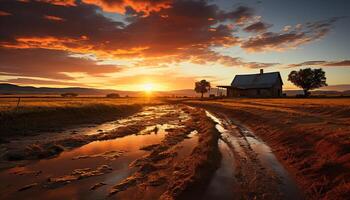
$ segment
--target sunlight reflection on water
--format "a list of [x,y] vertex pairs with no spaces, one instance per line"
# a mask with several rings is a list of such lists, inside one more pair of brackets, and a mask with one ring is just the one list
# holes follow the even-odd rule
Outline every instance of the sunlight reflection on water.
[[[131,162],[149,153],[145,151],[139,149],[147,145],[158,144],[163,139],[167,133],[166,129],[179,128],[179,120],[172,120],[170,123],[158,124],[153,123],[137,134],[109,140],[101,141],[95,141],[70,151],[64,151],[58,157],[36,161],[21,168],[17,167],[0,172],[0,180],[4,183],[0,187],[0,199],[30,199],[30,197],[37,199],[70,199],[74,198],[85,199],[104,199],[113,185],[126,178],[136,170],[129,167]],[[88,134],[94,134],[102,132],[108,133],[108,130],[112,130],[119,127],[136,123],[147,123],[152,122],[148,119],[155,119],[158,117],[171,114],[177,112],[184,119],[188,118],[187,114],[173,106],[160,106],[158,107],[148,107],[143,111],[128,118],[111,122],[98,126],[79,129],[79,133]],[[90,168],[95,170],[98,166],[107,164],[114,170],[110,173],[69,183],[63,186],[47,189],[45,186],[49,177],[56,177],[68,175],[75,169]],[[108,156],[98,156],[112,151],[121,152],[120,157],[117,153],[116,159],[108,159]],[[28,190],[17,192],[19,188],[32,183],[39,183],[40,186],[34,187]],[[102,182],[108,184],[93,192],[88,189],[93,185]],[[14,174],[13,171],[22,171],[23,175]],[[39,174],[35,175],[36,171]]]

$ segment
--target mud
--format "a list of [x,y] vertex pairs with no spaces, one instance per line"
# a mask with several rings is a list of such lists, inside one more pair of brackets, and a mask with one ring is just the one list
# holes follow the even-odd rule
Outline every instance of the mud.
[[[61,144],[65,149],[54,157],[27,162],[22,166],[0,171],[0,179],[7,183],[0,186],[0,198],[10,199],[27,198],[29,194],[37,199],[65,199],[69,198],[90,199],[105,199],[113,189],[132,191],[133,183],[140,183],[150,188],[164,188],[155,192],[148,192],[150,196],[160,196],[165,189],[168,182],[168,175],[163,173],[173,166],[171,163],[178,161],[177,157],[187,157],[196,145],[197,137],[192,126],[188,126],[193,122],[188,122],[192,116],[187,108],[183,106],[160,106],[148,108],[132,117],[120,120],[113,127],[101,129],[102,125],[97,127],[84,127],[79,131],[68,130],[70,137],[63,135],[64,139],[56,136],[54,141]],[[80,139],[85,137],[94,138],[87,145],[84,140]],[[141,123],[143,128],[128,131],[130,127],[140,126]],[[82,146],[74,149],[70,147],[75,145],[77,140]],[[42,144],[48,144],[51,138],[47,138]],[[114,195],[109,198],[117,198],[118,195]],[[150,148],[142,151],[143,147]],[[31,141],[38,141],[34,137]],[[63,143],[56,141],[65,141]],[[111,127],[113,123],[109,123]],[[117,133],[118,137],[114,137]],[[83,130],[88,132],[81,132]]]
[[[29,138],[24,138],[1,145],[0,157],[3,159],[13,161],[30,160],[34,160],[53,157],[58,155],[65,150],[67,150],[81,146],[97,140],[109,140],[133,134],[147,134],[147,132],[151,132],[159,128],[154,126],[155,123],[161,125],[170,120],[171,122],[166,128],[170,128],[174,127],[171,123],[176,124],[179,119],[186,119],[186,116],[184,112],[177,112],[170,106],[152,106],[146,108],[141,112],[127,118],[110,122],[97,126],[90,125],[60,132],[41,135]],[[0,162],[0,169],[8,167],[5,162]],[[145,130],[144,130],[147,126],[151,126]]]
[[[166,200],[175,199],[300,199],[299,191],[293,180],[275,157],[270,148],[263,142],[250,130],[223,115],[209,113],[202,109],[178,105],[163,105],[148,107],[131,117],[95,126],[82,127],[51,135],[56,135],[48,138],[34,137],[29,140],[22,140],[11,143],[5,148],[7,153],[12,153],[17,160],[28,159],[32,161],[14,162],[17,166],[0,171],[0,178],[5,184],[0,185],[0,199],[132,199],[162,199]],[[25,148],[14,147],[23,144]]]
[[[216,116],[208,112],[206,113],[211,119],[217,123],[216,127],[221,133],[221,141],[226,144],[219,145],[224,159],[221,165],[222,173],[217,173],[214,177],[211,184],[212,189],[206,195],[206,200],[213,196],[232,197],[232,191],[234,191],[237,198],[238,194],[242,199],[304,199],[296,183],[293,179],[274,155],[269,146],[260,139],[251,131],[237,122],[231,120],[224,115],[217,114]],[[225,185],[227,188],[230,183],[231,190],[224,189],[219,195],[216,191],[217,185]],[[226,163],[226,161],[231,159],[233,163]],[[233,167],[228,167],[227,165],[231,165]]]

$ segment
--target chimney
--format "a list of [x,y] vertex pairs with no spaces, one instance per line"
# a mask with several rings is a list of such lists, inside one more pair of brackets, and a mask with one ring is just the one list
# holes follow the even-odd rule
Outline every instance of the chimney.
[[263,74],[264,73],[263,69],[260,69],[260,74]]

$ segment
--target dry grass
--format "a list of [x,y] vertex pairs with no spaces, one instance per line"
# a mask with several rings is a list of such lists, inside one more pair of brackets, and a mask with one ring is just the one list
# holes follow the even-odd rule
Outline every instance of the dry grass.
[[198,101],[187,101],[188,104],[204,107],[213,112],[219,112],[224,113],[230,117],[248,126],[253,130],[273,148],[281,161],[294,173],[302,189],[304,189],[308,199],[346,199],[342,197],[350,196],[350,99],[239,99],[235,100],[225,99],[226,100]]
[[98,98],[44,98],[40,97],[38,98],[21,98],[20,104],[18,109],[16,109],[17,102],[17,98],[0,98],[0,131],[1,129],[0,139],[4,140],[5,137],[29,135],[37,134],[41,132],[45,132],[56,131],[70,126],[91,123],[101,123],[130,115],[140,110],[143,105],[157,104],[162,103],[156,99],[134,98],[122,98],[118,99]]
[[[55,96],[45,97],[38,96],[34,97],[22,96],[20,102],[19,106],[19,110],[25,111],[35,109],[41,109],[55,107],[78,107],[86,105],[94,104],[117,105],[144,104],[152,104],[161,103],[160,99],[152,98],[117,98],[91,97],[64,98]],[[18,102],[18,98],[12,97],[6,97],[0,96],[0,112],[10,111],[14,111]]]

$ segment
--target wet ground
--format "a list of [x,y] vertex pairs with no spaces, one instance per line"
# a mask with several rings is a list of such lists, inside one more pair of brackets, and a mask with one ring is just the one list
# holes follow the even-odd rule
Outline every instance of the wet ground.
[[[221,114],[214,115],[206,111],[207,116],[217,123],[216,128],[222,134],[219,143],[220,151],[222,155],[221,165],[212,180],[210,184],[206,199],[213,199],[213,197],[221,199],[287,199],[294,200],[303,198],[294,180],[279,162],[268,145],[261,140],[251,131],[242,125],[232,120]],[[231,190],[224,189],[227,187],[231,188]]]
[[[198,132],[191,125],[191,109],[185,106],[167,105],[146,107],[143,111],[125,119],[114,121],[99,125],[89,125],[75,128],[58,133],[36,136],[29,139],[20,139],[1,147],[2,151],[11,150],[19,146],[24,146],[33,143],[52,142],[79,135],[95,137],[100,135],[104,136],[126,127],[141,126],[140,131],[130,134],[91,142],[76,148],[67,149],[58,155],[50,158],[17,163],[18,166],[0,170],[0,199],[152,199],[158,199],[167,188],[168,177],[173,176],[177,166],[187,158],[198,144]],[[207,112],[207,116],[217,123],[216,128],[221,134],[218,144],[222,158],[220,165],[208,183],[206,192],[197,195],[203,199],[301,199],[298,188],[288,173],[278,161],[269,147],[249,130],[225,117]]]

